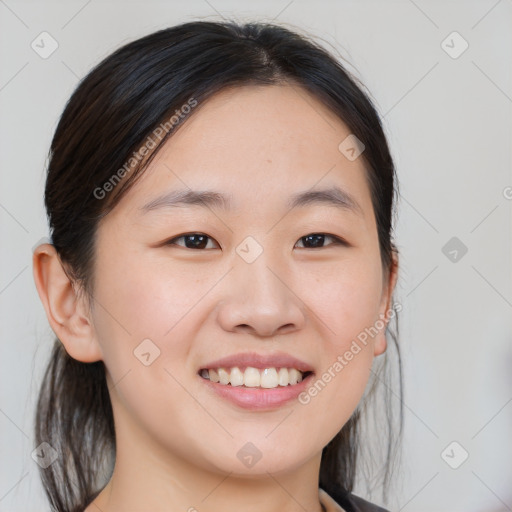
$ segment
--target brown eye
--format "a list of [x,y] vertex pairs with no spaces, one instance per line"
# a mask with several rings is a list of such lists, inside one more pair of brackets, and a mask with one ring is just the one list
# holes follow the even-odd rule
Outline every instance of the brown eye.
[[305,246],[304,248],[323,248],[326,238],[334,241],[333,243],[326,245],[348,245],[345,241],[340,238],[333,235],[326,234],[322,233],[313,233],[300,238],[298,242],[302,241]]
[[[212,241],[218,246],[214,239],[202,233],[188,233],[172,239],[168,241],[165,245],[173,245],[195,250],[213,249],[217,247],[208,247],[208,242]],[[298,243],[302,242],[303,246],[298,248],[314,249],[323,248],[333,245],[343,245],[348,246],[347,242],[336,236],[323,233],[313,233],[300,238]],[[326,239],[332,241],[326,245]],[[183,243],[177,243],[178,240],[183,240]]]
[[[190,249],[206,249],[208,244],[208,240],[213,240],[212,238],[204,234],[200,233],[188,233],[190,234],[185,234],[168,241],[165,245],[176,245]],[[182,239],[184,240],[184,245],[175,242]],[[210,249],[213,247],[207,247]]]

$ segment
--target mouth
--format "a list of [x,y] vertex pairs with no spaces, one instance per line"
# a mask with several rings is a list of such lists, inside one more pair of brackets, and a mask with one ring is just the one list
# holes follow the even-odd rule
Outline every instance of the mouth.
[[213,399],[220,399],[240,409],[252,412],[272,411],[293,403],[311,384],[314,378],[314,371],[301,371],[292,367],[269,367],[261,369],[253,367],[219,367],[217,368],[202,368],[198,373],[198,377],[206,386]]
[[208,393],[239,408],[254,411],[270,411],[290,403],[300,395],[311,383],[315,373],[313,367],[301,360],[284,352],[278,352],[271,354],[260,354],[253,352],[248,352],[233,355],[205,363],[198,370],[197,374],[200,381],[205,384]]
[[199,370],[198,375],[204,379],[225,386],[248,388],[268,389],[272,389],[280,387],[295,386],[314,373],[311,371],[302,371],[293,367],[268,367],[263,369],[249,366],[243,367],[236,366],[231,367],[203,368]]

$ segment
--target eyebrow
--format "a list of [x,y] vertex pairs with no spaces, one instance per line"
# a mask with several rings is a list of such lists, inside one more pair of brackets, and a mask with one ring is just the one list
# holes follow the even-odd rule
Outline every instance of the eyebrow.
[[[143,214],[152,211],[168,208],[188,206],[200,206],[206,208],[217,209],[227,211],[232,209],[232,197],[216,191],[207,190],[201,191],[197,191],[189,189],[181,189],[166,193],[150,201],[140,208]],[[364,215],[362,208],[353,195],[342,189],[336,186],[330,188],[318,190],[310,190],[294,194],[290,197],[286,206],[290,209],[293,209],[317,204],[321,204],[333,207],[360,215]]]

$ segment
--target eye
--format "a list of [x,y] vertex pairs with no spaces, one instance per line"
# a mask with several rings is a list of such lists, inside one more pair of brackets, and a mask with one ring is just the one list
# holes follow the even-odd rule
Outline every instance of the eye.
[[302,241],[305,244],[311,244],[311,247],[303,247],[306,248],[323,248],[322,245],[325,241],[326,238],[335,241],[329,245],[341,245],[348,246],[348,243],[342,239],[333,235],[322,233],[313,233],[300,238],[298,242]]
[[184,247],[188,249],[205,249],[208,244],[208,240],[213,240],[212,238],[204,234],[200,233],[188,233],[175,238],[166,242],[166,245],[174,245],[183,246],[183,245],[175,243],[178,240],[184,239],[185,243]]
[[[211,249],[216,247],[208,247],[208,240],[214,241],[211,237],[202,233],[188,233],[172,239],[166,242],[165,245],[175,245],[190,249]],[[327,238],[333,241],[332,243],[327,245],[341,245],[348,246],[348,243],[336,236],[323,233],[312,233],[300,238],[298,243],[301,242],[306,246],[298,248],[314,249],[325,247],[324,243]],[[176,241],[184,239],[184,244],[176,243]],[[214,243],[218,246],[217,242]]]

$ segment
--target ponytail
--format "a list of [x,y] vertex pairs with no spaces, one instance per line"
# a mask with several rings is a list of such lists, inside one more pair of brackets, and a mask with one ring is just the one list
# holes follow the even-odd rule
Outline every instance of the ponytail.
[[101,490],[109,479],[112,472],[115,459],[115,433],[112,409],[105,376],[105,367],[102,361],[91,363],[82,363],[69,356],[60,341],[56,338],[42,383],[37,401],[35,423],[35,442],[37,446],[45,442],[51,445],[45,449],[52,453],[56,452],[56,459],[46,468],[39,468],[44,487],[54,512],[82,512]]

